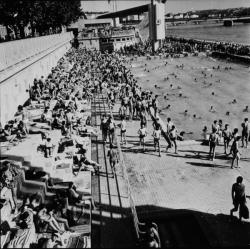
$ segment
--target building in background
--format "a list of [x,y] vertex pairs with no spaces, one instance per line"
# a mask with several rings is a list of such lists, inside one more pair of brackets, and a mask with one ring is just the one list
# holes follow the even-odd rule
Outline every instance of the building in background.
[[111,18],[101,19],[85,19],[81,18],[76,22],[70,25],[68,28],[77,28],[79,33],[85,30],[92,30],[97,33],[98,29],[103,29],[109,28],[112,26],[113,22]]

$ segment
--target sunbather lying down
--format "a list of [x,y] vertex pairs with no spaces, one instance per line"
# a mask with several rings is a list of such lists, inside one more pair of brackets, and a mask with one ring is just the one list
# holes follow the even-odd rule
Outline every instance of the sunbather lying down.
[[74,157],[75,159],[75,164],[78,164],[79,168],[79,172],[83,169],[91,171],[96,173],[98,169],[100,169],[102,166],[96,162],[87,157],[86,153],[87,151],[84,147],[83,149],[83,145],[80,145],[80,150],[79,148],[78,154],[79,156]]

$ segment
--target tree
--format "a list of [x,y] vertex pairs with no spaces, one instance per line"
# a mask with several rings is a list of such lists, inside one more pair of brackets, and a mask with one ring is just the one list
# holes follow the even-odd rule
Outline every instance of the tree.
[[72,22],[77,20],[80,17],[84,15],[81,9],[81,4],[80,0],[68,1],[64,1],[52,0],[48,1],[34,0],[11,0],[13,1],[5,0],[0,0],[0,24],[4,25],[9,30],[13,30],[17,38],[24,38],[25,35],[24,30],[30,24],[32,36],[34,36],[36,30],[40,35],[48,33],[50,28],[54,29],[52,30],[61,29],[61,25],[68,25]]

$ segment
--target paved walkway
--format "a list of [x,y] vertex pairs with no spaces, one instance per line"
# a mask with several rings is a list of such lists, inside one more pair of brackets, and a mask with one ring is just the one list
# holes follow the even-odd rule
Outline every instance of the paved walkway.
[[[241,169],[230,169],[230,160],[222,156],[223,146],[218,147],[215,162],[207,160],[208,147],[189,140],[179,144],[179,155],[174,154],[171,150],[166,154],[165,149],[167,144],[162,137],[162,156],[158,158],[158,153],[154,152],[152,135],[153,130],[151,118],[148,116],[148,135],[146,139],[146,150],[144,154],[139,146],[137,132],[139,128],[139,121],[128,121],[127,128],[127,144],[122,147],[123,153],[133,192],[136,207],[140,218],[143,212],[151,212],[155,210],[167,211],[183,209],[192,210],[199,215],[207,233],[209,229],[205,226],[209,226],[220,240],[220,245],[226,246],[250,244],[250,226],[248,221],[242,225],[235,221],[230,222],[228,214],[232,207],[231,198],[231,186],[237,176],[242,175],[245,180],[247,194],[249,195],[250,181],[249,155],[250,149],[243,149],[242,154]],[[130,213],[130,209],[125,181],[120,166],[117,167],[117,174],[113,177],[107,157],[108,145],[103,145],[100,132],[98,137],[92,137],[92,159],[97,161],[103,166],[99,174],[92,178],[92,185],[95,202],[100,204],[100,208],[92,212],[92,246],[105,248],[110,247],[132,247],[135,243],[134,230]],[[36,152],[36,146],[39,135],[32,135],[32,139],[28,139],[20,146],[14,147],[5,153],[22,157],[33,166],[51,167],[51,160],[46,158],[46,164],[43,156]],[[92,103],[92,124],[99,129],[101,115],[108,112],[107,106],[104,102],[102,96],[97,96]],[[117,116],[119,102],[114,107],[115,118]],[[57,138],[59,134],[54,134],[53,140]],[[118,138],[120,132],[117,130]],[[117,119],[117,124],[121,121]]]
[[[127,121],[127,144],[122,147],[124,153],[124,157],[128,170],[138,212],[143,211],[161,210],[165,208],[174,210],[178,209],[193,210],[202,213],[207,219],[220,239],[223,245],[233,245],[241,242],[243,245],[250,244],[250,224],[246,222],[245,227],[234,223],[230,225],[229,220],[229,212],[232,207],[231,192],[231,187],[237,176],[242,175],[245,180],[247,194],[250,195],[250,174],[249,161],[250,149],[242,149],[241,169],[230,169],[231,159],[223,157],[223,146],[219,146],[216,151],[216,158],[213,162],[208,160],[208,152],[209,148],[191,140],[189,141],[179,142],[179,154],[175,154],[172,148],[166,154],[166,148],[167,144],[162,136],[161,145],[162,156],[158,157],[158,152],[154,151],[152,134],[153,130],[151,118],[148,116],[148,135],[146,138],[146,150],[144,154],[139,146],[139,144],[137,132],[139,128],[139,121]],[[238,241],[234,236],[235,231],[238,235],[240,230],[241,236]],[[119,103],[114,106],[114,113],[118,113]],[[120,123],[119,118],[115,123]]]
[[[93,221],[92,226],[93,230],[92,243],[93,247],[110,248],[124,247],[126,248],[135,246],[134,233],[131,220],[128,218],[130,214],[130,209],[125,181],[122,176],[122,171],[119,165],[117,167],[117,171],[115,177],[112,173],[108,158],[107,157],[107,153],[109,149],[109,145],[103,145],[101,131],[96,139],[92,139],[92,159],[98,161],[103,166],[99,174],[93,177],[93,185],[92,185],[95,201],[100,204],[100,209],[96,211],[93,211]],[[92,121],[95,126],[99,128],[100,127],[101,117],[103,113],[109,114],[107,106],[102,96],[97,96],[92,104]]]

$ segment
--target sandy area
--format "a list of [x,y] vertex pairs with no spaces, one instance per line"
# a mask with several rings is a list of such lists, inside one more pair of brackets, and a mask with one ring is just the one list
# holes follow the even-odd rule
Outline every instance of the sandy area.
[[[212,122],[216,119],[222,119],[224,124],[229,123],[232,129],[237,127],[241,129],[241,123],[245,117],[250,118],[250,114],[242,111],[248,105],[250,108],[250,70],[249,66],[229,62],[208,57],[201,53],[198,57],[191,56],[183,58],[171,58],[167,59],[153,58],[147,61],[145,57],[139,57],[138,59],[131,62],[131,69],[139,84],[144,89],[148,89],[159,95],[159,100],[161,108],[161,118],[164,120],[171,116],[179,131],[186,131],[186,139],[200,139],[203,127],[206,125],[210,131]],[[176,67],[184,63],[184,69]],[[211,105],[215,110],[215,112],[210,112]],[[237,104],[231,103],[236,98]],[[169,110],[165,108],[170,104],[171,106]],[[225,67],[230,68],[229,70],[225,70]],[[184,115],[186,109],[188,114]],[[207,75],[202,74],[202,70]],[[229,111],[229,116],[225,114]],[[196,118],[192,117],[195,113]],[[166,60],[168,64],[165,65]],[[219,70],[216,68],[220,66]]]

